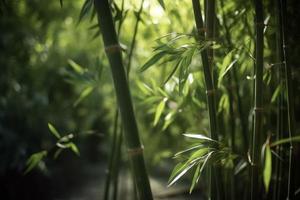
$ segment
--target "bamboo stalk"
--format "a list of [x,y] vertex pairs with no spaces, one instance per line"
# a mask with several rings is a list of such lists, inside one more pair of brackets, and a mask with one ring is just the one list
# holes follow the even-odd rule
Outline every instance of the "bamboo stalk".
[[123,137],[123,129],[121,125],[120,130],[120,131],[117,137],[116,145],[116,149],[114,165],[114,173],[113,186],[114,184],[113,191],[113,200],[117,200],[118,196],[118,192],[119,178],[120,167],[121,155],[121,150]]
[[112,141],[112,146],[111,151],[109,156],[108,167],[106,173],[105,185],[104,192],[104,200],[108,200],[109,199],[110,189],[111,181],[113,174],[114,157],[115,153],[117,137],[118,127],[118,110],[116,110],[114,120],[113,134]]
[[251,157],[252,161],[251,170],[251,183],[250,181],[251,187],[250,194],[251,200],[259,199],[260,186],[259,173],[259,168],[260,156],[259,152],[260,150],[261,137],[263,133],[263,112],[262,114],[263,108],[263,50],[263,32],[264,26],[263,11],[263,7],[262,0],[255,0],[255,19],[256,35],[255,64],[255,86],[254,101],[255,99],[254,106],[254,128],[252,138],[252,142]]
[[[283,87],[283,78],[284,70],[283,66],[282,43],[282,35],[280,29],[281,25],[281,18],[280,3],[279,0],[275,1],[275,19],[276,27],[277,25],[279,31],[276,32],[276,63],[280,63],[278,66],[277,75],[279,86]],[[281,91],[278,98],[277,103],[277,129],[276,140],[280,140],[283,136],[284,128],[284,115],[283,111],[284,103],[284,93]],[[275,177],[276,177],[274,185],[273,198],[275,200],[279,200],[281,195],[281,190],[282,168],[282,163],[283,162],[276,158],[275,163]],[[276,152],[281,158],[282,156],[282,146],[280,145],[276,147]]]
[[[244,114],[242,102],[240,94],[240,87],[238,83],[239,82],[237,76],[235,67],[233,67],[228,77],[230,77],[227,79],[231,80],[233,77],[233,80],[231,84],[233,84],[233,89],[235,89],[236,98],[237,104],[238,116],[240,120],[241,126],[241,132],[243,140],[244,147],[245,147],[244,151],[246,152],[248,148],[248,141],[247,134],[248,132],[247,119]],[[222,13],[222,18],[225,31],[225,36],[227,44],[231,50],[232,49],[235,48],[231,39],[230,30],[228,26],[227,19],[225,16],[224,9],[223,9],[225,5],[223,0],[220,1],[220,2]]]
[[153,199],[151,190],[144,161],[143,152],[143,148],[140,141],[138,129],[133,109],[130,92],[128,85],[124,68],[122,60],[121,51],[117,37],[108,0],[95,0],[95,7],[98,14],[98,18],[100,30],[102,30],[102,35],[105,48],[108,59],[110,64],[115,88],[119,107],[123,126],[124,126],[124,134],[126,142],[129,158],[134,175],[136,186],[138,191],[139,199],[151,200]]
[[143,8],[144,0],[142,0],[140,6],[140,7],[136,15],[136,22],[134,28],[133,35],[130,48],[128,56],[128,62],[126,70],[127,70],[127,77],[129,77],[129,74],[131,66],[133,52],[136,44],[136,38],[138,30],[140,20],[141,20],[140,16],[143,10]]
[[[215,140],[218,140],[217,117],[216,106],[215,94],[215,90],[212,77],[210,63],[208,55],[208,51],[206,49],[201,52],[201,55],[206,87],[206,92],[208,107],[210,127],[210,137]],[[210,178],[210,186],[211,190],[209,195],[211,199],[219,199],[223,197],[222,189],[222,185],[220,183],[220,171],[217,171],[215,167],[213,167],[207,173],[211,173]],[[201,8],[199,0],[192,0],[195,20],[198,33],[198,39],[202,39],[206,38],[205,35],[205,30],[201,12]],[[213,14],[208,16],[210,19],[206,21],[213,24],[213,20],[210,17],[214,17],[214,11]],[[211,24],[206,27],[213,27]],[[211,0],[206,3],[210,4]],[[207,7],[212,7],[211,5]],[[219,178],[219,181],[216,179]]]
[[[281,12],[280,18],[281,16],[280,30],[282,42],[282,49],[283,63],[285,71],[286,83],[287,104],[288,118],[288,128],[289,138],[295,136],[295,123],[294,104],[293,83],[292,74],[292,70],[290,66],[288,64],[287,55],[286,32],[286,1],[280,0],[280,14]],[[295,159],[293,155],[293,144],[292,140],[290,140],[289,145],[289,163],[288,174],[287,195],[287,200],[292,199],[294,199],[295,188],[294,183],[294,159]]]

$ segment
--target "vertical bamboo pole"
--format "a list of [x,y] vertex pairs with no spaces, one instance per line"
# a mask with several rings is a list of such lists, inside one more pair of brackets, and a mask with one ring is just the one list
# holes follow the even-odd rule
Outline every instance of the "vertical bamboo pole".
[[[233,80],[231,81],[233,85],[233,89],[235,89],[236,98],[237,104],[238,116],[240,120],[241,129],[241,133],[243,140],[244,151],[246,152],[248,148],[248,140],[247,136],[248,130],[247,122],[247,118],[245,117],[242,102],[240,94],[240,87],[238,83],[238,80],[235,67],[233,67],[229,75],[229,79],[233,78]],[[230,34],[230,30],[228,26],[227,19],[226,17],[223,9],[225,5],[224,4],[224,0],[221,0],[220,3],[221,6],[223,23],[225,31],[225,35],[226,41],[230,49],[231,49],[234,47]]]
[[[210,67],[210,63],[208,53],[206,49],[201,52],[201,56],[202,60],[206,87],[206,92],[208,107],[210,127],[210,137],[215,140],[218,140],[217,119],[216,105],[215,94],[215,90],[212,77],[212,73]],[[212,167],[208,173],[211,171],[210,183],[211,189],[209,196],[210,196],[210,199],[219,199],[223,197],[222,192],[222,186],[220,180],[221,180],[220,171],[217,171],[215,167]],[[205,30],[207,30],[204,25],[201,12],[201,8],[199,0],[192,0],[195,20],[198,33],[198,37],[199,41],[205,38]],[[212,18],[206,21],[212,23],[213,23]],[[210,17],[214,17],[214,11],[213,15],[209,15]],[[213,27],[211,24],[206,27]],[[218,177],[219,181],[216,181]],[[206,3],[209,4],[209,2]],[[213,6],[207,6],[212,7]]]
[[[280,14],[281,12],[280,18],[281,16],[280,30],[282,42],[282,49],[283,63],[285,71],[286,83],[287,104],[288,118],[288,126],[289,138],[295,136],[295,121],[294,106],[294,102],[293,85],[292,70],[290,66],[288,64],[287,55],[286,32],[286,1],[284,0],[280,0]],[[289,145],[290,146],[289,151],[288,181],[287,190],[287,200],[292,199],[294,199],[295,186],[294,185],[294,167],[293,162],[294,164],[293,147],[293,143],[291,139]]]
[[252,161],[251,170],[251,183],[250,181],[251,187],[250,194],[251,200],[259,199],[259,194],[260,190],[259,189],[261,185],[259,179],[259,170],[260,154],[259,156],[260,148],[260,139],[263,133],[263,102],[263,31],[264,27],[263,10],[263,5],[262,0],[255,0],[255,15],[256,39],[255,43],[256,47],[255,52],[255,77],[254,110],[254,128],[252,138],[252,142],[251,157]]
[[123,126],[124,126],[124,134],[126,142],[127,148],[128,153],[134,175],[136,186],[138,191],[139,199],[146,200],[151,200],[153,199],[144,161],[143,152],[143,148],[140,141],[139,136],[138,130],[133,109],[130,93],[122,60],[121,51],[117,37],[108,0],[95,0],[95,6],[98,16],[99,25],[102,35],[106,53],[108,57],[111,68],[114,83]]
[[[277,76],[279,84],[279,86],[283,88],[280,92],[277,102],[277,129],[276,140],[280,140],[283,136],[284,128],[284,110],[283,112],[284,106],[284,96],[283,89],[284,83],[283,85],[284,71],[283,65],[282,44],[281,23],[281,17],[280,4],[279,0],[275,0],[275,7],[274,11],[275,15],[275,21],[278,31],[276,31],[276,62],[278,65]],[[275,200],[279,200],[281,195],[282,169],[282,161],[281,161],[277,159],[275,161],[275,177],[276,177],[274,185],[273,194],[273,199]],[[276,151],[279,156],[282,157],[282,146],[280,145],[276,147]]]

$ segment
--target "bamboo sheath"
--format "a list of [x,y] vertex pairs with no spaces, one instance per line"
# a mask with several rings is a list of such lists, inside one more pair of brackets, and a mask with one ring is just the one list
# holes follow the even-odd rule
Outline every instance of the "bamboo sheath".
[[122,121],[124,128],[124,134],[128,151],[130,161],[135,180],[136,185],[139,199],[144,200],[153,200],[151,189],[147,174],[143,156],[143,148],[140,141],[139,136],[138,129],[133,109],[129,87],[127,82],[126,75],[122,60],[121,51],[117,37],[108,0],[95,0],[95,7],[98,14],[99,27],[102,32],[103,41],[108,59],[110,64],[116,93]]

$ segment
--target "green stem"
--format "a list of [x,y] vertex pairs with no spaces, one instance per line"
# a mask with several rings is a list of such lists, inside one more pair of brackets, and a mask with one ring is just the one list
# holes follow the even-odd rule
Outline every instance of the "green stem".
[[99,26],[102,31],[102,35],[104,44],[111,68],[114,84],[121,116],[123,127],[124,125],[124,137],[126,141],[127,148],[130,162],[131,162],[132,171],[134,174],[135,181],[138,192],[139,198],[145,200],[151,200],[153,199],[149,181],[144,161],[143,152],[143,148],[140,141],[138,129],[134,113],[130,92],[126,77],[126,75],[122,60],[121,51],[117,37],[108,0],[95,0],[95,5],[98,16]]
[[261,144],[260,143],[261,138],[263,133],[263,112],[262,114],[263,108],[263,72],[263,32],[264,26],[263,11],[263,7],[262,0],[255,0],[255,13],[256,17],[255,21],[256,33],[255,66],[255,86],[254,101],[255,99],[254,106],[254,127],[252,139],[251,160],[252,158],[251,173],[251,190],[250,192],[251,200],[259,199],[260,187],[259,173],[258,172],[260,160],[260,155],[259,153]]
[[113,171],[113,166],[115,151],[116,147],[116,143],[118,124],[118,110],[116,110],[114,120],[113,134],[112,141],[112,146],[111,151],[109,157],[109,162],[107,170],[106,178],[105,183],[104,196],[104,200],[108,200],[109,198],[110,188]]
[[[240,119],[242,136],[244,145],[243,145],[245,149],[244,150],[246,153],[248,146],[248,140],[247,136],[248,130],[247,123],[247,119],[244,114],[242,102],[241,97],[239,92],[240,90],[239,79],[238,81],[236,69],[234,66],[231,70],[231,72],[228,79],[231,80],[232,77],[233,79],[233,89],[235,89],[235,92],[237,100],[237,106],[239,118]],[[227,19],[225,15],[224,9],[223,9],[225,5],[223,0],[220,1],[221,6],[223,23],[225,31],[225,35],[226,41],[230,49],[233,49],[234,47],[232,40],[231,41],[230,29],[228,26]]]
[[134,28],[133,35],[131,43],[130,50],[128,56],[128,62],[126,70],[127,70],[127,77],[129,77],[129,74],[131,66],[133,53],[136,43],[137,32],[138,32],[139,23],[141,19],[141,17],[140,17],[143,10],[143,8],[144,0],[142,0],[141,3],[140,7],[136,15],[136,22]]
[[[283,109],[284,103],[283,84],[283,79],[284,69],[282,64],[278,65],[277,75],[279,83],[279,86],[282,87],[282,91],[280,92],[279,97],[277,103],[277,129],[276,140],[280,140],[283,136],[284,128],[284,116]],[[275,163],[275,177],[276,177],[274,185],[273,198],[275,200],[280,199],[281,194],[281,190],[282,168],[282,163],[283,162],[276,158]],[[276,63],[282,63],[283,61],[282,48],[282,35],[280,30],[276,32]],[[275,1],[275,14],[276,26],[277,26],[279,30],[281,26],[281,18],[280,4],[279,0]],[[283,146],[279,145],[276,148],[276,152],[281,158],[282,156],[282,147]]]
[[[294,106],[294,102],[293,85],[292,70],[290,66],[288,65],[287,54],[286,34],[286,1],[280,0],[280,9],[279,9],[281,14],[280,17],[281,17],[280,30],[282,42],[282,49],[283,63],[285,71],[286,81],[287,100],[288,120],[289,138],[295,136],[295,121]],[[287,195],[287,199],[294,199],[295,186],[294,185],[294,159],[295,159],[293,155],[293,143],[290,139],[289,158],[288,176]]]
[[[211,67],[212,62],[209,61],[208,51],[205,48],[201,53],[204,75],[206,87],[206,91],[208,106],[210,126],[210,137],[215,140],[218,140],[217,117],[216,106],[215,94],[215,90],[212,78],[211,71]],[[211,199],[217,199],[223,197],[222,186],[220,180],[221,176],[220,175],[220,171],[213,167],[212,166],[210,179],[211,190],[209,195]],[[196,27],[198,31],[198,37],[199,41],[205,38],[205,31],[201,11],[199,0],[192,0],[193,6],[194,15],[196,24]],[[214,17],[214,10],[213,13],[208,15],[207,23],[213,23],[206,26],[212,28],[214,20],[211,19],[211,17]],[[206,5],[211,4],[209,0]],[[208,8],[212,8],[212,5],[209,5]],[[213,34],[212,30],[207,31]],[[219,180],[218,182],[217,177]]]
[[117,200],[118,194],[118,189],[119,177],[119,173],[121,168],[120,167],[121,155],[121,151],[123,136],[123,129],[121,125],[120,130],[120,131],[117,138],[116,147],[116,152],[114,164],[114,179],[113,186],[114,184],[113,195],[113,200]]

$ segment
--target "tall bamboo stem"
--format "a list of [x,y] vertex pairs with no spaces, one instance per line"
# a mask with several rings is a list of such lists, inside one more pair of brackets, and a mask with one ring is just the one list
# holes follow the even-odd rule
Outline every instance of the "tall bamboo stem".
[[[288,65],[287,54],[286,33],[286,1],[280,0],[280,14],[281,12],[280,18],[281,16],[280,30],[282,42],[282,52],[284,69],[285,69],[287,100],[288,120],[289,138],[293,137],[295,134],[295,121],[294,106],[294,102],[293,85],[292,70],[290,66]],[[287,192],[287,200],[292,199],[294,199],[295,186],[294,185],[294,167],[293,162],[294,164],[293,148],[293,144],[292,140],[290,140],[289,157],[288,179]]]
[[115,88],[119,107],[123,126],[124,126],[124,134],[126,142],[129,157],[131,164],[132,170],[134,174],[135,181],[138,192],[139,198],[145,200],[151,200],[153,199],[151,190],[144,161],[143,152],[143,148],[140,141],[138,129],[133,109],[130,92],[128,85],[124,68],[122,60],[121,51],[117,37],[108,0],[95,0],[95,6],[98,16],[99,26],[102,31],[102,35],[105,48],[110,64]]
[[[233,89],[235,89],[236,98],[237,104],[238,116],[240,120],[242,136],[243,140],[244,151],[246,152],[248,147],[248,140],[247,136],[248,130],[247,122],[247,118],[245,118],[242,102],[240,94],[240,87],[238,83],[238,80],[235,67],[233,67],[229,75],[229,79],[233,78],[233,80],[231,81],[233,85]],[[225,36],[227,44],[231,50],[232,48],[233,50],[234,46],[231,37],[230,33],[230,29],[228,26],[227,19],[224,12],[224,0],[221,0],[220,2],[222,10],[222,18],[225,31]]]
[[[210,127],[210,135],[213,140],[218,140],[217,119],[216,105],[215,94],[215,90],[212,77],[210,64],[209,57],[208,52],[206,49],[201,52],[201,55],[206,87],[206,91],[208,106],[209,117]],[[217,176],[220,181],[220,171],[217,171],[215,167],[211,167],[211,175],[210,180],[211,190],[209,195],[211,199],[215,199],[222,198],[222,187],[221,182],[216,180]],[[199,41],[205,38],[205,30],[201,12],[201,8],[199,0],[192,0],[193,6],[194,15],[196,24],[196,27],[198,31],[198,37]],[[214,23],[210,17],[214,17],[214,11],[213,14],[209,16],[209,20],[207,20],[207,23]],[[214,27],[210,24],[206,27]],[[206,3],[210,5],[210,1]],[[212,8],[211,4],[209,7]],[[212,32],[212,30],[209,31]]]
[[[279,63],[277,72],[277,76],[279,84],[279,85],[282,89],[280,92],[277,102],[277,129],[276,140],[280,140],[283,136],[284,128],[284,110],[283,112],[284,106],[284,96],[283,89],[284,83],[283,85],[284,72],[283,63],[282,42],[281,25],[281,19],[280,2],[277,0],[274,7],[275,18],[276,28],[277,26],[279,31],[276,32],[276,63]],[[282,163],[283,162],[276,158],[275,163],[275,176],[276,178],[274,183],[273,198],[275,200],[279,200],[281,195],[282,169]],[[281,158],[282,156],[282,146],[280,145],[276,147],[276,152]]]
[[262,127],[263,129],[263,112],[262,114],[263,108],[263,72],[263,32],[264,26],[263,11],[263,7],[262,0],[255,0],[255,19],[256,35],[255,64],[255,78],[254,109],[254,128],[252,138],[252,142],[251,157],[252,161],[251,170],[251,190],[250,192],[251,200],[259,199],[260,186],[259,173],[258,174],[259,169],[260,155],[259,156],[260,146],[260,139],[263,133]]

